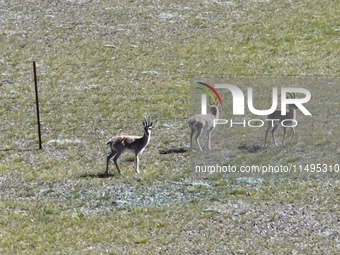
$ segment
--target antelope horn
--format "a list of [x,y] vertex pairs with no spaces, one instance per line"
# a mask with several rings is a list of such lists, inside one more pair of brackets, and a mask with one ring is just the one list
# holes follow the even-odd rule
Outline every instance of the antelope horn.
[[[210,105],[215,105],[215,103],[212,103],[210,99],[210,98],[209,96],[209,101]],[[218,104],[218,102],[216,97],[214,97],[214,101],[217,102],[217,106]]]

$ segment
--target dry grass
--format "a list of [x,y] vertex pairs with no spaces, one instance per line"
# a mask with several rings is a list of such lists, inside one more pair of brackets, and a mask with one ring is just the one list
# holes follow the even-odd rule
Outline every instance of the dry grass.
[[[340,249],[338,219],[339,180],[321,174],[306,178],[282,176],[275,178],[210,175],[194,176],[190,167],[189,138],[186,120],[191,114],[189,104],[190,80],[200,78],[250,77],[255,78],[299,76],[304,77],[339,77],[339,9],[335,1],[201,1],[189,3],[180,0],[175,2],[153,1],[117,1],[7,2],[2,4],[0,19],[1,29],[0,117],[0,185],[1,209],[0,250],[2,254],[280,254],[338,254]],[[313,87],[312,113],[317,117],[322,116],[322,123],[316,124],[313,136],[304,136],[292,146],[273,148],[251,152],[263,137],[262,130],[257,133],[238,131],[233,135],[244,136],[245,144],[238,140],[230,140],[225,150],[226,162],[237,166],[276,162],[286,164],[324,163],[335,164],[339,155],[338,138],[339,106],[336,99],[338,85]],[[152,115],[155,125],[153,136],[149,146],[141,157],[141,175],[135,175],[132,158],[124,155],[120,161],[123,176],[118,176],[111,165],[113,175],[102,179],[108,150],[105,142],[120,129],[127,133],[140,134],[142,130],[142,116],[148,113]],[[32,60],[37,61],[39,80],[43,143],[43,151],[37,150],[34,97],[32,79]]]

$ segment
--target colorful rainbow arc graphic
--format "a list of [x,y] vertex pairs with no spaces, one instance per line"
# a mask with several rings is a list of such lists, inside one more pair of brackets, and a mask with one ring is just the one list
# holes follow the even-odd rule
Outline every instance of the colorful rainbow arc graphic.
[[[200,87],[197,87],[197,88],[202,90],[203,91],[207,94],[208,94],[211,99],[213,100],[214,104],[216,104],[216,98],[217,98],[221,106],[222,106],[222,101],[220,96],[216,90],[211,86],[205,83],[201,82],[196,82],[199,84],[206,86],[208,89]],[[212,95],[212,91],[216,96],[215,98],[213,94]],[[208,90],[209,89],[211,90]]]

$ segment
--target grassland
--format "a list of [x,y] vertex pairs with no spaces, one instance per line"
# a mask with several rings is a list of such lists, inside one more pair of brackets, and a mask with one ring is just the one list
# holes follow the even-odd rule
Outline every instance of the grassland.
[[[224,175],[194,175],[190,167],[189,132],[186,121],[190,114],[190,81],[200,78],[267,78],[271,77],[330,78],[339,77],[340,11],[337,1],[197,1],[189,3],[185,1],[69,1],[2,1],[0,13],[1,34],[0,113],[0,209],[0,254],[338,254],[340,249],[339,234],[339,179],[333,175],[320,174],[291,176],[285,175],[250,178]],[[229,130],[230,139],[225,150],[226,162],[235,165],[328,163],[337,165],[339,154],[339,111],[337,83],[310,87],[313,94],[313,130],[301,129],[292,145],[253,152],[251,148],[261,143],[265,130],[236,132]],[[142,116],[151,114],[155,126],[150,144],[141,157],[141,176],[134,173],[132,156],[125,155],[120,159],[121,177],[112,166],[109,178],[103,178],[108,150],[106,143],[109,137],[120,132],[137,134],[142,133]],[[38,150],[32,72],[32,60],[37,62],[42,126],[43,150]],[[223,134],[216,129],[215,147]],[[169,153],[181,149],[184,153]]]

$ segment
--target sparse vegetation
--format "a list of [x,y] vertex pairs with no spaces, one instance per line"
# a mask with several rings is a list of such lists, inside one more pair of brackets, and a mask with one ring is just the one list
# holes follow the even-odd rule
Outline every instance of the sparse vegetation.
[[[190,80],[194,78],[253,77],[339,77],[340,10],[336,1],[280,1],[274,0],[224,1],[106,1],[71,0],[67,1],[4,1],[0,11],[1,40],[0,107],[0,207],[2,214],[0,222],[0,254],[339,254],[338,198],[340,194],[338,175],[315,174],[309,178],[305,175],[265,175],[252,178],[245,176],[218,174],[194,174],[190,168],[189,135],[186,119],[191,115],[189,105]],[[313,87],[313,117],[323,120],[310,126],[313,136],[304,136],[304,130],[296,129],[296,137],[291,145],[263,150],[259,141],[263,141],[265,128],[255,135],[247,130],[237,132],[239,139],[228,139],[230,147],[224,149],[225,161],[220,164],[244,165],[306,163],[339,163],[339,122],[338,85]],[[107,139],[119,132],[139,134],[141,117],[150,113],[154,122],[153,136],[140,161],[141,174],[137,175],[132,167],[133,156],[123,155],[119,164],[124,171],[123,177],[115,173],[107,178],[102,178],[105,171],[105,159],[108,154]],[[44,150],[38,151],[32,73],[32,60],[37,62]],[[216,130],[211,139],[219,138],[220,131]],[[228,136],[232,137],[233,131],[228,129]]]

